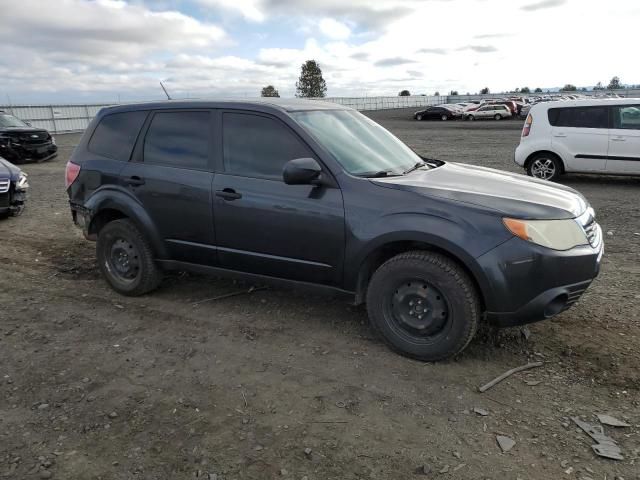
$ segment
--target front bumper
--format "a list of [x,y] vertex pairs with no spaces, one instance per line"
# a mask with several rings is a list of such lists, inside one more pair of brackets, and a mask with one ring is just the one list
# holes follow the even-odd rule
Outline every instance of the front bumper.
[[558,251],[545,248],[517,238],[513,238],[493,250],[481,256],[478,260],[486,274],[489,288],[482,290],[491,292],[491,296],[485,299],[486,305],[486,316],[490,323],[505,327],[525,324],[550,318],[571,307],[581,296],[598,274],[604,247],[602,243],[596,248],[589,245],[580,246],[566,251]]
[[9,215],[16,216],[21,214],[25,207],[27,196],[26,191],[13,191],[13,189],[8,192],[0,194],[0,215]]
[[52,142],[47,142],[47,143],[35,145],[19,144],[10,144],[12,145],[4,144],[0,146],[0,156],[1,156],[12,162],[18,162],[35,161],[39,162],[54,158],[57,154],[58,149],[57,145]]

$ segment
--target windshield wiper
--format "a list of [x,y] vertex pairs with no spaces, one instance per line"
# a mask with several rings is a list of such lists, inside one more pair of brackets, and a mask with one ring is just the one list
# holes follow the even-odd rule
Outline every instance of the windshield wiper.
[[402,175],[405,175],[422,167],[429,165],[425,162],[417,162],[416,164],[402,173]]
[[366,172],[359,174],[357,174],[357,176],[365,178],[379,178],[391,176],[398,176],[398,174],[394,174],[391,170],[382,170],[380,171],[370,172]]

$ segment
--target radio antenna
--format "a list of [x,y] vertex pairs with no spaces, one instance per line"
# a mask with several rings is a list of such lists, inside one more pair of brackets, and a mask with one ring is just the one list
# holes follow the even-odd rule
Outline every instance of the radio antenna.
[[160,81],[160,85],[164,92],[167,97],[168,100],[172,100],[171,96],[170,96],[162,82],[163,81]]

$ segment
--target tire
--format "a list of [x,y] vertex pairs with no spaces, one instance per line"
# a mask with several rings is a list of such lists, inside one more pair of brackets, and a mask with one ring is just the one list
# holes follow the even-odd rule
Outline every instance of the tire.
[[417,115],[416,118],[416,120],[421,121],[423,120],[423,116],[421,115]]
[[528,175],[534,178],[551,181],[557,180],[563,171],[563,166],[561,160],[555,155],[551,153],[546,153],[542,152],[537,154],[527,163],[526,170]]
[[473,121],[475,120],[475,117],[473,115],[469,115],[468,118],[468,120]]
[[98,264],[103,276],[114,290],[121,294],[128,296],[139,296],[156,289],[162,279],[162,275],[155,263],[153,252],[147,240],[137,227],[128,219],[119,219],[106,224],[99,232],[96,248]]
[[496,114],[494,117],[495,120],[498,121],[502,119],[502,116],[500,114]]
[[446,121],[448,120],[448,116],[446,115],[442,115],[441,118],[442,121]]
[[452,357],[463,351],[476,333],[481,313],[479,296],[473,282],[460,265],[442,254],[425,251],[411,251],[396,256],[387,261],[374,272],[367,291],[367,309],[372,328],[391,349],[405,356],[424,361],[437,361]]

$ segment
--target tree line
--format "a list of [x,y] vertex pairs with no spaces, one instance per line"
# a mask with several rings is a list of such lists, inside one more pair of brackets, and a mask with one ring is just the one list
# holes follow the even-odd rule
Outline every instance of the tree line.
[[[327,88],[320,66],[315,60],[307,60],[301,67],[301,72],[298,80],[296,83],[296,97],[305,98],[323,98],[326,96]],[[610,81],[606,88],[599,81],[593,88],[594,91],[615,90],[626,88],[621,84],[619,76],[614,76]],[[279,92],[273,85],[269,85],[261,89],[261,97],[280,97]],[[528,86],[524,86],[505,93],[525,94],[536,93],[543,93],[542,88],[538,87],[532,91]],[[561,91],[566,92],[575,92],[579,90],[575,85],[568,83],[563,86]],[[411,96],[411,91],[404,89],[398,93],[398,96]],[[479,93],[485,95],[491,93],[489,87],[483,87]],[[451,90],[449,96],[455,96],[459,95],[458,90]],[[433,96],[440,96],[440,92],[436,91]],[[588,91],[584,87],[579,91]],[[640,84],[635,87],[640,89]]]

